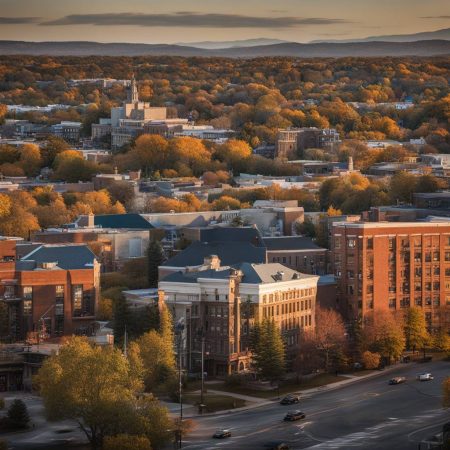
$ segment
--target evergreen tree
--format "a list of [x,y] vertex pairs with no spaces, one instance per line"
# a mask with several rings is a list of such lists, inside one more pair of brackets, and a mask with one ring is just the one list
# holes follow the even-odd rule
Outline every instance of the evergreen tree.
[[15,399],[9,408],[7,412],[7,420],[10,427],[14,429],[22,429],[27,428],[30,421],[30,418],[28,412],[27,407],[23,401],[19,399]]
[[406,313],[405,322],[405,329],[406,347],[410,350],[416,351],[416,349],[423,349],[430,340],[430,337],[427,331],[425,319],[424,314],[420,309],[413,307],[408,309]]
[[147,251],[148,265],[148,282],[150,287],[155,288],[158,286],[158,268],[164,260],[163,250],[160,243],[157,241],[152,240],[149,244]]
[[113,316],[114,338],[116,344],[122,344],[126,328],[129,333],[130,312],[124,296],[122,296],[114,302],[113,307]]
[[254,334],[254,355],[253,357],[256,368],[261,377],[274,381],[280,378],[280,376],[285,372],[285,353],[284,344],[280,333],[276,326],[275,322],[265,319],[262,323],[257,326],[257,330]]

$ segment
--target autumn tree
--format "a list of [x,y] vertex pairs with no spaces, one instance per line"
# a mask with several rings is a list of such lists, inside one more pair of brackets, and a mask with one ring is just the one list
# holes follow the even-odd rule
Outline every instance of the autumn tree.
[[154,171],[166,168],[168,161],[168,157],[169,145],[167,141],[164,137],[157,135],[144,134],[138,137],[135,142],[134,146],[130,152],[126,156],[127,163],[129,168],[138,169],[142,169],[144,176],[148,177]]
[[369,351],[365,351],[362,355],[362,361],[365,368],[371,370],[369,369],[374,369],[378,368],[380,364],[381,356],[379,353],[374,353]]
[[316,309],[316,325],[314,329],[306,334],[311,334],[306,338],[310,340],[316,352],[320,355],[323,369],[328,372],[330,369],[330,365],[332,358],[345,351],[346,341],[346,332],[343,320],[339,313],[333,310],[321,308],[320,307]]
[[11,209],[12,204],[11,199],[8,195],[2,194],[0,194],[0,218],[4,217],[8,215]]
[[405,316],[405,328],[406,348],[410,350],[416,351],[416,349],[424,349],[426,345],[430,342],[430,338],[429,334],[427,330],[425,318],[423,311],[419,308],[411,307],[406,311]]
[[145,436],[137,436],[125,434],[121,434],[114,436],[107,436],[104,440],[102,449],[105,450],[152,450],[152,448],[149,439]]
[[222,196],[218,199],[213,201],[211,206],[213,211],[214,210],[218,211],[225,210],[236,210],[241,209],[241,205],[240,201],[234,198],[227,196]]
[[366,323],[363,328],[363,338],[369,350],[380,353],[383,358],[389,362],[393,359],[397,360],[401,355],[404,350],[405,346],[404,324],[400,317],[396,316],[392,313],[388,312],[380,312]]
[[33,177],[39,174],[39,171],[42,163],[41,154],[40,150],[38,146],[34,144],[25,144],[20,147],[19,152],[20,155],[18,164],[23,170],[26,175],[30,177]]
[[244,168],[246,164],[246,160],[252,155],[252,151],[249,145],[245,141],[239,140],[231,139],[226,142],[218,146],[214,154],[216,158],[227,163],[228,167],[233,170],[238,171]]
[[[119,350],[111,347],[93,347],[86,338],[72,337],[61,348],[58,354],[53,355],[44,362],[36,378],[44,403],[46,415],[49,420],[61,420],[68,419],[75,420],[88,439],[93,449],[101,447],[105,437],[128,433],[129,434],[148,437],[154,448],[160,448],[170,437],[168,430],[172,426],[166,409],[162,408],[153,398],[137,399],[136,394],[142,390],[142,381],[133,367],[133,363],[123,357]],[[162,427],[159,431],[155,429],[155,423]]]
[[144,368],[144,378],[146,390],[150,391],[156,387],[172,382],[175,375],[175,364],[174,347],[171,318],[168,310],[165,306],[160,312],[160,330],[151,330],[140,337],[132,346],[136,346],[142,359]]

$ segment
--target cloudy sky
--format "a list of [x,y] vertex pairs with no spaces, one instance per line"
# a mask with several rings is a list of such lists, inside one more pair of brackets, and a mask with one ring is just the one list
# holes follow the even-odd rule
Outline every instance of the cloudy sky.
[[229,40],[265,37],[302,42],[318,39],[347,39],[376,35],[413,33],[450,27],[450,6],[447,0],[225,0],[11,0],[0,0],[0,40],[33,40],[37,41],[52,40],[93,40],[101,42],[128,42],[161,43],[188,42],[208,40]]

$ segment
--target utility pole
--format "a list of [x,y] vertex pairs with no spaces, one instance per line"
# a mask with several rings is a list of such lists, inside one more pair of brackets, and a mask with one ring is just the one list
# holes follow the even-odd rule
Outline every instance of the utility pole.
[[200,407],[200,411],[201,415],[203,413],[204,397],[204,355],[205,339],[204,334],[202,331],[201,342],[201,388]]
[[183,413],[182,390],[182,341],[184,326],[184,318],[181,318],[177,323],[175,327],[175,333],[178,338],[178,352],[179,386],[179,393],[180,413],[178,435],[178,448],[181,449],[182,447],[182,431]]

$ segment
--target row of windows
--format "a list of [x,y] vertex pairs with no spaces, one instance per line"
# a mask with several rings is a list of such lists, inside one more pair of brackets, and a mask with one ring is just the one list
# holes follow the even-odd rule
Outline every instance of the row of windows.
[[268,317],[278,315],[283,315],[312,309],[312,299],[308,299],[300,301],[294,302],[273,306],[263,307],[263,317]]
[[281,292],[276,292],[275,294],[263,295],[262,300],[263,298],[263,304],[267,303],[267,302],[271,303],[275,301],[276,302],[284,300],[288,300],[295,299],[300,297],[311,296],[315,294],[315,289],[310,288],[308,289],[297,289]]
[[281,331],[293,330],[294,329],[313,326],[312,325],[312,315],[307,315],[303,316],[294,318],[286,319],[281,322]]
[[[72,285],[72,310],[74,318],[94,314],[94,292],[91,290],[84,290],[82,285]],[[55,299],[54,312],[55,316],[64,316],[64,285],[55,285]],[[32,315],[33,305],[33,287],[29,286],[25,286],[23,289],[23,313],[26,317]]]
[[[439,236],[435,237],[423,237],[421,240],[421,237],[414,237],[410,239],[406,238],[402,238],[399,243],[400,248],[409,248],[411,243],[414,247],[421,247],[422,245],[426,247],[439,246]],[[347,244],[347,248],[355,248],[357,245],[358,239],[349,237],[346,242]],[[388,243],[388,248],[391,250],[395,250],[397,242],[395,238],[389,238]],[[366,248],[370,250],[373,249],[373,238],[366,238]],[[341,248],[341,240],[339,237],[335,237],[334,246],[337,250]],[[450,246],[450,236],[443,236],[445,246]]]

